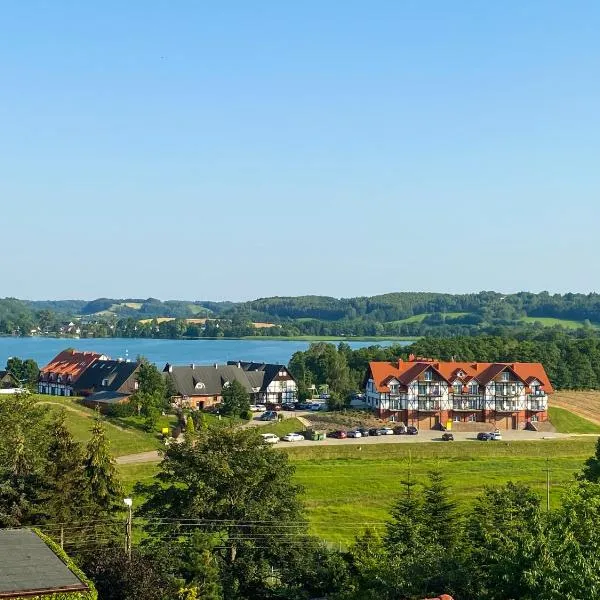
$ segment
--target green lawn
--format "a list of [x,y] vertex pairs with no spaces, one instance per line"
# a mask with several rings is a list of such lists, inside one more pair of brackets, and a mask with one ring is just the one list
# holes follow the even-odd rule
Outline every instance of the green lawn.
[[289,418],[279,422],[274,422],[264,426],[260,426],[260,433],[273,433],[280,437],[288,433],[304,431],[306,428],[301,421],[296,418]]
[[[545,317],[522,317],[521,320],[527,323],[539,323],[544,326],[550,327],[554,326],[559,325],[565,328],[571,329],[575,329],[580,328],[584,326],[583,322],[572,320],[555,318]],[[594,327],[598,327],[595,324]]]
[[600,426],[588,420],[565,409],[556,407],[549,407],[549,419],[555,427],[558,432],[565,433],[593,434],[600,433]]
[[289,341],[307,341],[311,342],[322,341],[371,341],[375,342],[386,341],[413,341],[419,339],[419,337],[409,336],[388,336],[384,335],[380,336],[326,336],[310,335],[288,336],[272,336],[263,335],[259,336],[245,336],[239,339],[261,340],[270,341],[274,340]]
[[[406,479],[410,460],[413,479],[423,483],[429,470],[439,468],[444,472],[460,506],[467,507],[486,485],[499,485],[511,480],[531,485],[542,497],[545,493],[546,467],[550,466],[551,506],[558,506],[562,490],[582,467],[585,460],[594,453],[596,437],[539,441],[480,443],[474,442],[397,444],[347,445],[299,447],[278,445],[278,450],[287,452],[296,469],[296,480],[305,487],[304,498],[313,533],[331,542],[347,544],[363,529],[365,523],[375,523],[378,528],[388,517],[390,507],[402,489],[402,481]],[[128,492],[137,480],[150,481],[159,468],[156,464],[118,466]]]
[[[160,426],[174,423],[172,417],[162,417],[154,434],[142,431],[140,419],[136,417],[129,417],[116,419],[105,418],[107,436],[110,442],[111,452],[116,456],[148,451],[160,448],[163,446],[159,436]],[[79,404],[75,399],[55,396],[37,395],[38,400],[46,405],[54,412],[61,410],[61,406],[66,407],[66,422],[76,440],[85,443],[90,437],[90,431],[96,415],[95,411]]]
[[[418,323],[422,322],[425,318],[429,317],[433,313],[422,313],[415,315],[411,316],[404,319],[394,321],[387,323],[390,324],[397,325],[413,323]],[[449,318],[455,318],[465,316],[471,313],[463,312],[450,312],[446,313],[441,313],[444,317]]]

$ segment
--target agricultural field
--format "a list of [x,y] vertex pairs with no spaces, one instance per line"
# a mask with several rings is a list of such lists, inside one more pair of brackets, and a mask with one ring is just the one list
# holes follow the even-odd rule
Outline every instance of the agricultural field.
[[556,431],[560,433],[581,434],[600,434],[600,425],[592,422],[566,409],[557,407],[549,407],[549,418]]
[[560,391],[551,395],[549,401],[550,407],[555,407],[569,411],[597,425],[600,425],[600,391]]
[[580,321],[548,317],[522,317],[521,320],[526,323],[538,323],[544,326],[548,327],[552,327],[558,325],[568,329],[575,329],[583,327],[584,323]]

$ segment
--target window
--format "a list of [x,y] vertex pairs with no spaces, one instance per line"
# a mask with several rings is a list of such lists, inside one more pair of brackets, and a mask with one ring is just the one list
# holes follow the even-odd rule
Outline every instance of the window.
[[461,382],[455,382],[453,385],[453,392],[456,394],[460,394],[461,392],[462,385]]
[[503,371],[502,374],[502,381],[504,382],[508,382],[510,379],[510,373],[507,371]]
[[476,415],[472,413],[468,415],[468,421],[471,422],[476,422]]
[[103,387],[107,387],[109,384],[109,380],[110,379],[106,378],[102,380],[102,385]]
[[425,381],[432,381],[433,375],[432,371],[431,370],[427,370],[426,372],[425,370],[424,377]]
[[461,418],[460,415],[453,415],[453,422],[461,422]]
[[469,385],[469,393],[473,395],[479,394],[478,393],[479,389],[479,385],[477,383],[473,383]]

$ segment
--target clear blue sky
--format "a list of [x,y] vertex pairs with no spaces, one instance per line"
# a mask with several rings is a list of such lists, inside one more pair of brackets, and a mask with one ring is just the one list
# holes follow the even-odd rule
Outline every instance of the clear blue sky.
[[10,0],[0,6],[0,181],[2,254],[0,296],[38,298],[148,297],[198,299],[243,299],[272,295],[319,294],[349,296],[411,290],[462,291],[588,291],[599,290],[600,156],[600,6],[599,2],[509,1],[332,1],[105,1],[101,2]]

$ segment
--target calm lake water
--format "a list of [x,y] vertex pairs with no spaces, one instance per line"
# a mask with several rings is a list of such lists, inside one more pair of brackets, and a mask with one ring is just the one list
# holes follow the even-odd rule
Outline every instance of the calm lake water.
[[[294,352],[308,349],[310,342],[277,340],[209,340],[185,340],[106,338],[89,338],[83,339],[32,337],[23,338],[7,337],[0,337],[0,369],[5,366],[8,357],[32,358],[41,366],[48,363],[60,351],[70,347],[83,351],[94,351],[105,354],[114,359],[121,358],[134,359],[141,354],[161,368],[165,363],[182,364],[192,363],[201,364],[223,363],[232,360],[278,363],[287,364]],[[375,342],[348,342],[353,349],[375,345],[388,346],[395,344],[407,345],[411,342],[396,342],[383,340]],[[340,342],[330,342],[336,344]]]

